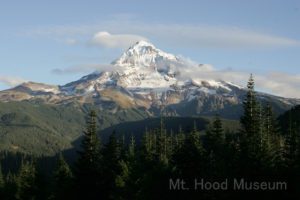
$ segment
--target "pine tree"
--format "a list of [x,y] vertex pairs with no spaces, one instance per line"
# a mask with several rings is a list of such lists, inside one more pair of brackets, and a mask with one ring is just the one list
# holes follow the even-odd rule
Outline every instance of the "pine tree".
[[211,127],[207,130],[206,137],[206,144],[208,152],[214,151],[215,152],[221,151],[222,150],[222,146],[224,143],[225,138],[224,133],[222,122],[219,117],[220,116],[216,116],[213,122]]
[[205,140],[206,144],[207,155],[209,168],[210,168],[209,173],[210,175],[214,177],[217,175],[221,174],[223,175],[224,170],[225,172],[224,166],[226,161],[224,159],[225,143],[225,139],[223,127],[221,119],[217,115],[212,123],[212,124],[206,132]]
[[155,134],[151,132],[146,129],[144,134],[142,138],[141,147],[141,153],[143,160],[143,162],[148,162],[146,163],[153,161],[155,156],[156,150],[156,139]]
[[116,187],[118,194],[118,199],[135,199],[135,196],[139,186],[136,181],[139,180],[140,176],[137,171],[137,161],[136,144],[135,140],[133,136],[131,136],[129,145],[125,155],[119,162],[120,168],[120,173],[117,175],[116,180]]
[[160,127],[158,131],[157,132],[158,136],[157,137],[157,144],[158,150],[157,148],[158,157],[159,161],[166,164],[168,163],[167,151],[168,145],[167,133],[162,116],[160,122]]
[[266,156],[266,160],[265,163],[270,166],[274,166],[273,167],[281,162],[282,156],[281,146],[280,143],[281,139],[280,137],[278,125],[273,113],[272,107],[271,106],[269,102],[264,109],[263,114],[263,126],[262,130],[263,134],[262,138],[263,142],[263,152],[264,150]]
[[129,196],[128,186],[129,179],[130,173],[130,169],[128,165],[128,162],[124,161],[125,160],[120,160],[118,163],[120,167],[120,172],[115,178],[115,185],[114,196],[110,198],[119,199],[124,199],[121,197],[125,196]]
[[246,98],[243,104],[244,109],[244,113],[242,117],[241,118],[241,124],[243,129],[243,133],[244,133],[246,138],[243,139],[248,139],[250,140],[255,138],[259,133],[259,127],[260,129],[259,122],[259,116],[260,114],[259,109],[259,105],[256,98],[256,93],[254,89],[254,80],[252,74],[251,75],[248,82],[247,89],[248,89],[247,93]]
[[183,131],[181,126],[180,125],[178,132],[179,133],[175,135],[175,140],[174,138],[175,142],[175,147],[173,148],[179,149],[177,148],[181,148],[184,143],[185,139],[185,135]]
[[119,187],[121,183],[120,179],[117,180],[117,177],[121,174],[122,170],[120,163],[121,159],[121,153],[120,144],[116,138],[116,134],[115,131],[114,131],[109,138],[108,142],[103,149],[103,179],[104,183],[102,187],[104,194],[105,192],[104,197],[107,199],[114,199],[117,197],[114,195],[118,194],[118,190],[116,184],[118,180]]
[[0,164],[0,199],[3,199],[4,197],[5,183],[4,177],[2,171],[1,162]]
[[205,152],[200,139],[200,134],[197,129],[195,124],[194,127],[192,131],[187,135],[181,148],[177,149],[174,154],[173,157],[173,161],[175,166],[177,166],[176,169],[178,176],[183,177],[190,179],[195,178],[193,177],[201,176],[205,174],[205,164],[207,160],[205,156]]
[[54,182],[53,187],[54,185],[54,199],[60,200],[61,199],[62,200],[70,198],[73,179],[73,175],[71,170],[69,166],[64,159],[63,155],[60,153],[58,158],[57,167],[55,170],[53,174]]
[[89,117],[87,121],[87,128],[83,136],[81,147],[81,151],[79,151],[79,157],[76,166],[75,174],[77,190],[78,193],[77,196],[80,199],[84,198],[91,199],[97,199],[100,195],[99,188],[101,188],[101,168],[100,163],[101,159],[100,148],[100,141],[97,135],[97,125],[96,121],[97,117],[95,111],[91,111]]
[[247,86],[248,91],[247,92],[245,100],[243,104],[244,109],[244,113],[240,120],[242,128],[239,138],[240,142],[239,146],[241,152],[240,159],[242,167],[241,168],[242,170],[246,170],[248,174],[252,170],[259,166],[261,163],[262,132],[261,127],[261,110],[256,98],[256,93],[254,90],[254,79],[251,73]]
[[25,200],[31,200],[36,199],[37,191],[37,183],[36,179],[37,174],[36,169],[33,163],[29,163],[28,161],[23,161],[17,177],[17,189],[16,196],[15,194],[16,199]]
[[15,195],[17,192],[17,177],[9,171],[7,175],[6,174],[5,183],[6,183],[5,186],[5,197],[4,199],[8,200],[15,199]]
[[133,134],[130,139],[130,143],[128,149],[128,160],[134,160],[135,158],[136,150],[136,146],[135,142],[136,143]]
[[284,158],[286,167],[290,170],[292,171],[295,169],[296,165],[297,156],[298,152],[298,147],[299,145],[297,144],[299,140],[298,140],[296,127],[292,118],[291,114],[290,112],[289,121],[289,127],[287,133],[285,137]]

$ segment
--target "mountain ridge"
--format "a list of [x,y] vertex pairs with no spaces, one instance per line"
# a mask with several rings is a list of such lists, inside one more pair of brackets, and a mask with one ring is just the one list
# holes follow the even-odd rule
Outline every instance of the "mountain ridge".
[[[173,116],[184,116],[204,114],[210,115],[226,109],[233,106],[241,106],[246,90],[244,87],[223,80],[197,79],[189,77],[181,78],[181,70],[192,66],[185,59],[165,52],[157,48],[151,43],[144,41],[139,41],[127,49],[119,58],[112,62],[113,71],[100,71],[91,73],[73,82],[68,83],[62,86],[49,85],[41,83],[28,82],[11,89],[0,92],[0,101],[8,102],[11,101],[39,101],[49,104],[56,104],[61,105],[76,102],[93,104],[99,106],[99,109],[110,110],[113,114],[124,109],[129,109],[133,108],[147,110],[150,116],[156,116],[163,112],[168,115]],[[258,92],[258,98],[262,101],[269,101],[274,103],[278,108],[279,113],[284,111],[300,103],[300,99],[296,99],[286,98]],[[210,67],[209,65],[202,64],[198,65],[193,65],[193,70],[205,70]]]

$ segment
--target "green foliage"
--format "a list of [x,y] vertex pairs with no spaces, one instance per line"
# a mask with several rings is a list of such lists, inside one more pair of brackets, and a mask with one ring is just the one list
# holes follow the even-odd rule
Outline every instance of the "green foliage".
[[96,198],[98,193],[97,189],[100,184],[99,176],[100,166],[100,150],[101,146],[100,145],[100,141],[97,135],[97,117],[95,111],[91,111],[88,118],[86,131],[84,133],[81,145],[81,150],[78,152],[79,154],[78,162],[76,164],[76,184],[77,188],[78,198],[85,198],[92,199]]
[[244,114],[241,118],[242,129],[241,132],[241,140],[242,144],[241,145],[244,149],[242,150],[247,151],[247,154],[254,154],[250,156],[255,156],[258,150],[259,150],[260,140],[260,113],[260,106],[257,101],[256,96],[256,94],[254,90],[254,81],[251,73],[251,75],[249,79],[247,87],[248,89],[245,101],[244,102]]
[[101,185],[104,197],[108,199],[115,199],[115,194],[113,193],[118,191],[117,187],[118,188],[123,188],[125,185],[124,180],[128,176],[126,163],[122,161],[121,156],[121,146],[120,142],[116,139],[115,134],[115,132],[113,132],[109,139],[108,143],[107,143],[103,149],[102,156],[103,154],[103,179],[105,184]]
[[9,113],[5,114],[1,116],[1,122],[5,124],[6,125],[11,125],[11,124],[16,117],[16,113]]
[[0,150],[4,150],[25,153],[35,155],[54,155],[58,152],[63,149],[71,148],[75,138],[77,138],[82,130],[84,118],[84,113],[80,110],[71,106],[60,106],[40,104],[34,104],[26,102],[10,102],[6,103],[0,102]]
[[198,176],[204,175],[205,170],[206,172],[205,165],[206,161],[205,150],[203,147],[202,142],[200,139],[200,134],[196,128],[194,127],[190,134],[187,135],[182,146],[176,150],[173,156],[173,160],[175,164],[177,167],[177,172],[179,176],[184,177],[191,179],[194,178],[195,175]]
[[17,185],[17,189],[16,196],[15,194],[16,199],[25,200],[32,200],[36,199],[37,193],[37,187],[38,189],[37,180],[37,172],[35,167],[34,164],[27,161],[26,162],[25,160],[20,169],[16,180]]
[[[254,81],[251,73],[248,83],[247,87],[248,89],[246,97],[244,103],[244,114],[241,118],[241,122],[242,128],[240,132],[240,157],[242,165],[241,171],[242,169],[246,172],[252,172],[248,168],[253,168],[262,169],[262,165],[264,165],[264,160],[266,156],[266,148],[265,133],[263,129],[263,115],[261,106],[258,102],[256,98],[256,94],[254,90]],[[254,173],[259,173],[258,170]],[[248,174],[251,176],[251,173]]]
[[[87,104],[80,104],[72,103],[64,105],[50,105],[37,102],[29,102],[24,101],[20,102],[0,102],[0,151],[11,151],[40,156],[54,156],[60,151],[73,148],[75,144],[79,146],[80,142],[77,143],[78,138],[84,129],[85,121],[85,117],[94,106]],[[145,119],[148,116],[146,112],[133,109],[128,109],[112,115],[110,111],[105,111],[101,112],[97,121],[103,129],[119,123]]]
[[63,155],[61,154],[60,153],[58,159],[57,163],[57,167],[53,173],[53,199],[60,200],[62,200],[70,198],[71,194],[72,194],[71,191],[73,184],[73,175],[71,170],[69,166],[64,159]]
[[10,172],[9,171],[5,178],[5,184],[4,199],[8,200],[15,199],[15,195],[17,191],[17,179],[16,175],[15,175]]
[[1,164],[0,165],[0,198],[3,199],[4,198],[5,184],[4,176],[3,176]]
[[208,129],[206,132],[205,140],[206,144],[206,148],[207,148],[209,152],[214,151],[214,152],[219,151],[221,151],[225,141],[225,137],[222,123],[221,119],[217,116],[216,117],[212,124]]

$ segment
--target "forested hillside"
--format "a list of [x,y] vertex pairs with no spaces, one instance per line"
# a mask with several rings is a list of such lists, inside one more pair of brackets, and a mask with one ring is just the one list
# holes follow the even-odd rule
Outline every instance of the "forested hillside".
[[[80,147],[77,148],[77,158],[74,163],[66,162],[62,153],[56,157],[57,163],[53,170],[47,172],[51,176],[46,175],[38,158],[30,156],[20,156],[21,161],[15,171],[0,170],[0,189],[1,199],[158,199],[252,199],[262,197],[269,199],[299,199],[300,184],[300,137],[299,126],[291,126],[287,129],[282,128],[273,113],[271,105],[262,106],[257,100],[252,76],[248,83],[248,90],[244,103],[244,113],[240,120],[240,128],[234,131],[226,128],[221,119],[217,116],[206,126],[202,126],[203,119],[192,119],[194,125],[188,129],[180,129],[176,133],[166,126],[164,118],[160,119],[155,129],[146,129],[141,137],[141,142],[137,143],[136,137],[132,133],[129,142],[125,144],[122,134],[113,131],[107,142],[103,142],[98,135],[98,120],[97,113],[93,110],[89,112]],[[228,183],[227,187],[219,188],[208,187],[201,188],[199,181],[204,179],[209,183],[213,182]],[[297,107],[278,118],[283,122],[286,115],[297,116]],[[247,183],[237,188],[231,183],[237,180]],[[288,117],[288,124],[297,124],[297,118]],[[8,155],[2,154],[4,161]],[[124,132],[128,130],[124,128]]]

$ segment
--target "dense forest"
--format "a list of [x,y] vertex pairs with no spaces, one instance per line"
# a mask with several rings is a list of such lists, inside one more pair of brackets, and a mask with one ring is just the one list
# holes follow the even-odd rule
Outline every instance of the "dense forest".
[[[165,117],[161,117],[159,126],[154,129],[145,130],[140,143],[132,136],[128,143],[114,131],[106,142],[101,141],[97,129],[97,116],[95,111],[90,111],[80,148],[77,149],[77,158],[75,162],[67,161],[62,153],[56,156],[54,169],[41,163],[41,158],[36,158],[29,155],[12,155],[6,152],[1,152],[2,166],[0,173],[0,199],[8,200],[15,199],[20,200],[59,199],[185,199],[252,199],[258,197],[277,199],[296,199],[300,197],[300,133],[299,118],[294,114],[295,108],[280,117],[281,124],[273,114],[272,108],[269,104],[262,106],[257,99],[254,87],[254,81],[251,76],[247,85],[248,91],[244,101],[244,113],[240,120],[240,129],[236,132],[225,129],[221,119],[217,116],[204,132],[199,131],[196,124],[189,130],[168,131],[165,127]],[[247,183],[244,187],[234,188],[235,181],[241,181]],[[282,187],[275,187],[274,183],[280,183]],[[218,183],[222,183],[224,188],[218,186]],[[8,164],[15,167],[6,168]],[[201,183],[203,179],[207,184]]]

